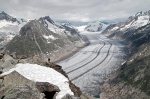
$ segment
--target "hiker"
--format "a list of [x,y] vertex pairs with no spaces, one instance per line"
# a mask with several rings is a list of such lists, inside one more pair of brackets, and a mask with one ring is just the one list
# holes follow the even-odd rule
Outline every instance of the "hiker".
[[50,58],[48,58],[48,62],[50,63]]

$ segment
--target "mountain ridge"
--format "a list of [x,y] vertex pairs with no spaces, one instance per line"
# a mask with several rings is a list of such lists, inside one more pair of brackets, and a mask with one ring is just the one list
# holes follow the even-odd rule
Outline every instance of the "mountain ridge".
[[94,21],[89,23],[88,24],[85,28],[86,31],[95,32],[100,32],[101,30],[101,32],[109,25],[100,21]]
[[[115,24],[108,26],[104,32],[102,33],[113,39],[121,40],[126,43],[129,49],[129,55],[126,61],[121,65],[120,69],[119,69],[108,78],[104,84],[101,89],[102,90],[102,94],[100,95],[104,95],[109,99],[149,99],[150,97],[150,83],[149,79],[150,77],[149,73],[150,69],[150,44],[150,25],[149,20],[150,19],[146,18],[147,24],[135,25],[136,27],[129,26],[128,28],[124,29],[126,25],[131,24],[132,22],[136,23],[135,18],[138,20],[140,16],[149,16],[150,14],[147,12],[150,12],[150,11],[148,11],[144,13],[141,12],[136,14],[132,17],[129,17],[129,19],[122,23]],[[118,26],[120,25],[121,26],[115,29],[113,28]],[[139,24],[138,21],[137,24]]]

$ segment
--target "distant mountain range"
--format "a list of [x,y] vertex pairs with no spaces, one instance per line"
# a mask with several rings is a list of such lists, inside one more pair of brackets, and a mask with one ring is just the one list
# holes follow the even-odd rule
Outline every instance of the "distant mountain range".
[[106,34],[104,33],[111,34],[110,36],[116,37],[120,37],[124,39],[128,36],[132,35],[133,31],[135,31],[137,29],[150,23],[150,11],[145,11],[147,12],[142,13],[144,12],[138,12],[138,13],[134,15],[129,17],[125,22],[122,22],[114,24],[109,25],[109,26],[101,33]]
[[88,23],[88,24],[85,28],[86,31],[95,32],[101,32],[109,25],[107,23],[103,23],[99,21],[96,21],[92,22]]

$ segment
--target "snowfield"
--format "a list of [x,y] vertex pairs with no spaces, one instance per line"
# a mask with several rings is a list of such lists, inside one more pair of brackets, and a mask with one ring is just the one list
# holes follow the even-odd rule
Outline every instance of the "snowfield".
[[58,39],[56,38],[52,35],[46,36],[47,35],[43,35],[44,38],[48,40],[50,39],[54,40]]
[[83,93],[90,95],[96,95],[100,93],[100,84],[104,82],[107,77],[114,71],[119,68],[119,67],[124,60],[125,55],[124,50],[125,46],[118,42],[107,38],[101,35],[100,36],[100,32],[91,32],[83,31],[83,27],[81,27],[78,29],[82,31],[82,35],[84,35],[89,39],[90,43],[90,45],[84,48],[78,52],[73,56],[69,58],[58,63],[58,64],[62,66],[62,67],[66,72],[68,74],[69,78],[76,86],[80,87],[81,91],[83,91]]
[[105,30],[108,25],[109,24],[105,24],[99,21],[96,21],[92,22],[88,23],[88,24],[85,28],[86,31],[96,32],[100,31],[98,32],[103,32],[101,31]]
[[18,35],[20,30],[27,22],[25,21],[26,22],[22,22],[20,19],[20,24],[16,22],[13,22],[4,20],[0,20],[0,48],[2,48],[4,46],[16,36],[14,35]]
[[46,67],[35,64],[17,64],[15,68],[11,69],[7,72],[5,72],[1,75],[0,76],[3,76],[8,74],[14,71],[16,71],[22,75],[23,76],[30,80],[37,82],[48,82],[57,86],[58,86],[61,91],[58,93],[57,94],[56,98],[59,99],[61,99],[64,95],[68,94],[73,95],[73,93],[70,88],[69,85],[69,83],[67,82],[69,82],[67,78],[58,72],[51,68]]

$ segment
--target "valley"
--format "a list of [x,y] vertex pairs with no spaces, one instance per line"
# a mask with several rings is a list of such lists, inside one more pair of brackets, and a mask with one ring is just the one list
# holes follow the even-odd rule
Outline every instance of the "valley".
[[[8,15],[5,11],[0,12],[0,99],[10,99],[10,97],[14,99],[96,99],[150,99],[150,60],[150,11],[138,12],[126,19],[121,19],[121,21],[100,20],[96,18],[91,21],[85,18],[87,22],[82,22],[85,20],[78,22],[77,20],[73,22],[68,20],[54,20],[49,16],[41,16],[35,19],[30,20]],[[79,25],[75,25],[76,22]]]
[[89,39],[90,44],[86,47],[82,49],[74,55],[73,56],[58,63],[65,70],[69,77],[72,82],[79,87],[80,87],[83,92],[89,95],[96,95],[100,93],[100,84],[101,84],[106,80],[107,76],[111,74],[114,71],[118,69],[121,64],[125,59],[126,55],[126,51],[125,53],[126,47],[122,43],[118,41],[112,40],[102,35],[100,35],[100,32],[95,33],[84,31],[80,32]]

